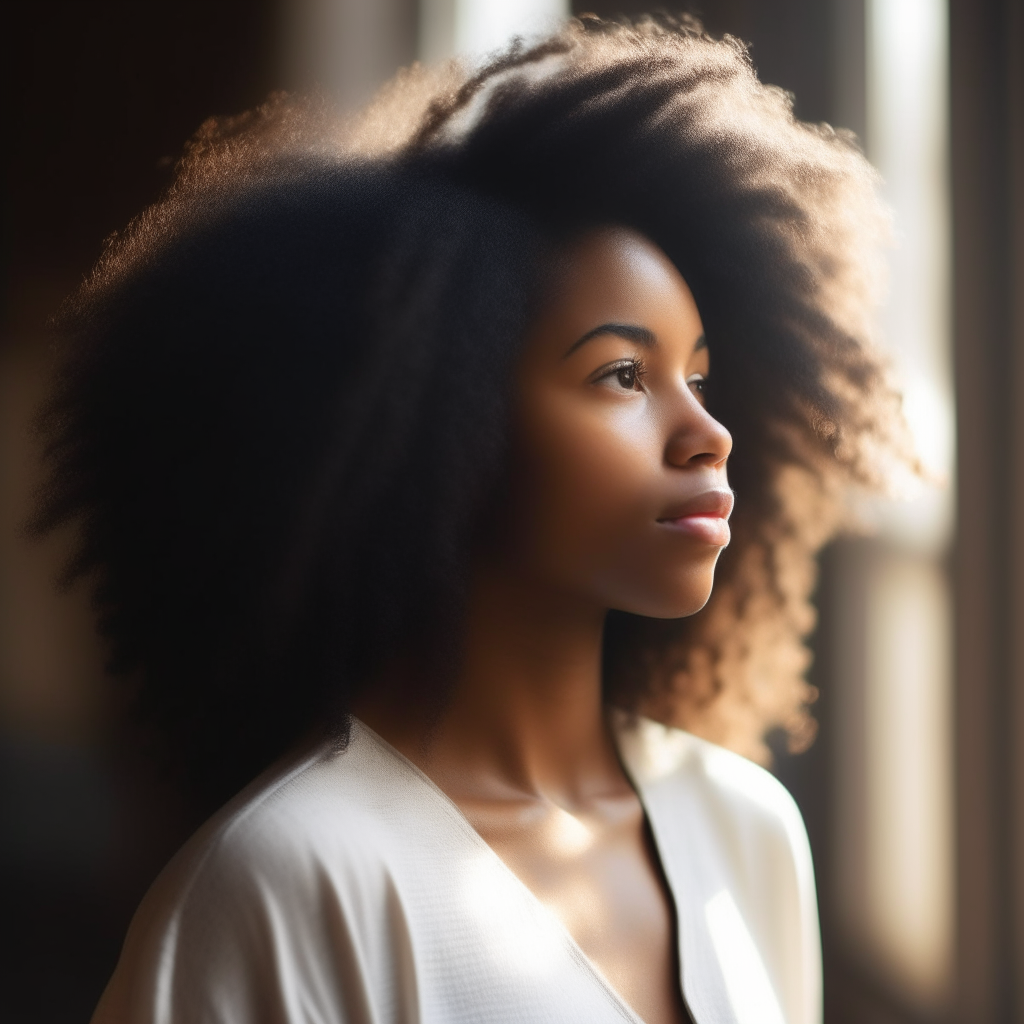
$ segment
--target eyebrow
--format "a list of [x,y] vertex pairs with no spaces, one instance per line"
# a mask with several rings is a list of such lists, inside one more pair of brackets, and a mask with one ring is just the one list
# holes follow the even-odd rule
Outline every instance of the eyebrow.
[[590,340],[599,336],[613,335],[639,344],[645,347],[652,347],[657,343],[654,333],[647,328],[638,325],[607,323],[598,326],[587,332],[575,342],[566,352],[562,358],[566,358]]
[[[606,323],[594,328],[583,335],[568,349],[563,358],[566,358],[590,340],[599,336],[614,335],[639,344],[645,347],[653,347],[656,343],[656,338],[653,332],[644,327],[637,325]],[[694,352],[707,348],[707,342],[706,335],[702,333],[694,344]]]

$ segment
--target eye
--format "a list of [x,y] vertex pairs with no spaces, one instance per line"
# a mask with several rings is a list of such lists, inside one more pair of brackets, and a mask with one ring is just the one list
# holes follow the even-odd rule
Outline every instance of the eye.
[[642,360],[638,358],[624,359],[610,366],[602,368],[593,379],[595,383],[603,383],[629,391],[644,391],[642,380],[646,369]]
[[704,374],[698,373],[694,373],[689,376],[686,381],[687,385],[692,389],[699,399],[703,402],[706,398],[708,381]]

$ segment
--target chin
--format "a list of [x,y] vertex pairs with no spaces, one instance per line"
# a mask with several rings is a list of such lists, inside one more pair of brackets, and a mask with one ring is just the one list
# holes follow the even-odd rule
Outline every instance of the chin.
[[629,613],[647,618],[668,620],[688,617],[702,610],[709,600],[712,590],[710,579],[706,587],[688,589],[684,592],[672,592],[649,596],[645,599],[622,602],[618,609]]
[[707,595],[701,598],[686,602],[680,602],[671,607],[662,608],[656,611],[644,613],[646,617],[660,619],[677,619],[692,616],[704,608],[710,596],[710,590]]
[[696,614],[706,605],[712,593],[718,556],[717,550],[713,558],[691,559],[682,564],[668,564],[662,558],[656,566],[650,562],[634,566],[632,571],[606,577],[602,589],[602,602],[606,607],[646,618],[667,620],[684,618]]
[[652,610],[646,613],[647,617],[663,619],[684,618],[695,614],[703,609],[711,597],[719,552],[715,551],[714,558],[702,559],[697,565],[691,564],[659,581],[660,585],[652,588]]

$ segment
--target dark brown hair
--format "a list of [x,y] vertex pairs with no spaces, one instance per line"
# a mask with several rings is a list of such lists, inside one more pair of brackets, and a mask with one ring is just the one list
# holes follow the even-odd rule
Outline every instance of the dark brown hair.
[[[443,650],[460,622],[476,525],[503,484],[511,371],[544,282],[546,262],[563,239],[595,225],[626,224],[657,242],[679,268],[697,300],[712,355],[710,409],[733,433],[734,534],[708,607],[689,619],[664,623],[612,612],[605,641],[608,700],[680,724],[760,758],[766,729],[782,726],[797,748],[812,736],[803,639],[812,626],[813,555],[840,522],[846,487],[879,483],[879,456],[895,450],[899,413],[870,336],[884,223],[871,170],[849,136],[795,121],[788,96],[759,82],[740,43],[707,37],[694,22],[656,19],[618,25],[584,18],[530,50],[516,46],[471,76],[457,68],[406,71],[360,117],[339,128],[312,104],[279,100],[243,118],[206,125],[186,152],[171,192],[116,240],[59,321],[71,355],[45,422],[52,475],[35,526],[78,521],[82,545],[68,575],[90,573],[117,671],[134,680],[139,701],[210,800],[221,799],[317,722],[341,722],[359,691],[395,652]],[[424,669],[425,689],[444,676]]]

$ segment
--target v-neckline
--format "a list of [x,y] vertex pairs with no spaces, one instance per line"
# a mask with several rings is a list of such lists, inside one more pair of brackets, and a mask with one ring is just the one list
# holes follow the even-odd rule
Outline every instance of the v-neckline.
[[[558,930],[571,955],[595,980],[629,1024],[645,1024],[644,1020],[623,997],[584,950],[565,924],[512,869],[480,834],[460,807],[434,780],[410,759],[358,718],[352,715],[352,723],[385,752],[414,774],[445,807],[472,844],[507,876],[530,906]],[[621,748],[618,725],[612,719],[612,732],[621,766],[639,801],[649,829],[651,840],[676,918],[676,943],[680,941],[678,921],[680,910],[678,897],[672,886],[658,842],[657,832],[641,787],[630,768]],[[677,980],[687,1017],[693,1018],[687,1006],[677,950],[675,960],[677,967]]]

